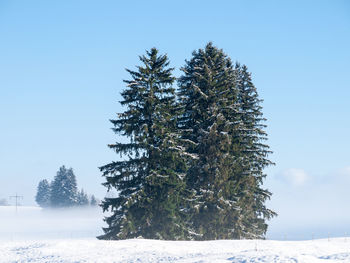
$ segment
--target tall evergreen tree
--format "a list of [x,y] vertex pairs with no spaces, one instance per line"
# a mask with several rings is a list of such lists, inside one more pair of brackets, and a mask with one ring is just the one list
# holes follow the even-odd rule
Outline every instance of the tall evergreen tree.
[[190,224],[193,229],[193,238],[201,240],[231,238],[235,237],[235,223],[238,215],[237,197],[233,187],[236,183],[236,178],[232,173],[235,157],[230,155],[231,140],[228,132],[239,116],[231,115],[231,119],[227,119],[227,109],[237,110],[236,106],[233,68],[230,60],[222,51],[209,43],[205,48],[194,52],[192,57],[182,69],[185,74],[179,79],[180,89],[179,94],[183,108],[183,113],[179,121],[179,126],[182,131],[182,140],[189,155],[193,157],[189,164],[189,170],[187,174],[187,187],[193,192],[194,196],[192,206]]
[[201,240],[218,239],[262,238],[266,231],[267,226],[265,220],[276,214],[264,206],[265,200],[269,198],[272,193],[260,188],[264,177],[263,169],[272,163],[267,159],[268,147],[260,142],[267,136],[265,135],[260,103],[255,89],[248,77],[246,70],[241,71],[238,67],[234,68],[231,61],[222,51],[209,43],[205,48],[194,52],[191,60],[187,61],[183,69],[184,75],[179,79],[180,89],[179,95],[183,110],[179,123],[183,145],[189,156],[193,157],[188,164],[189,168],[187,175],[187,187],[194,195],[190,211],[191,217],[189,222],[193,229],[193,238]]
[[38,185],[37,192],[35,199],[39,206],[44,207],[46,207],[50,206],[51,202],[51,191],[49,182],[45,179],[43,180],[41,180]]
[[236,78],[237,96],[239,107],[239,124],[233,134],[233,140],[238,147],[234,148],[233,154],[239,157],[238,168],[235,172],[237,177],[239,177],[239,204],[242,216],[239,218],[240,224],[238,224],[237,231],[241,238],[262,238],[265,234],[267,230],[267,226],[266,221],[277,214],[265,206],[265,201],[271,197],[271,192],[262,188],[263,181],[266,176],[263,170],[267,167],[274,164],[267,158],[271,152],[268,145],[263,142],[267,140],[267,134],[264,130],[267,126],[263,123],[267,120],[263,116],[261,102],[259,98],[257,90],[252,82],[251,75],[246,66],[236,63],[235,70]]
[[137,71],[127,70],[131,76],[131,80],[125,80],[127,87],[122,93],[123,100],[121,104],[126,107],[125,112],[118,114],[118,119],[110,121],[115,125],[114,132],[129,138],[129,142],[118,142],[108,146],[122,156],[122,160],[113,162],[100,168],[106,179],[105,185],[108,189],[115,188],[120,195],[115,198],[105,198],[102,203],[103,211],[108,210],[112,212],[111,216],[104,218],[109,227],[104,228],[105,234],[99,239],[121,239],[139,237],[158,239],[182,239],[187,234],[181,215],[183,198],[182,192],[184,188],[183,173],[185,168],[182,160],[179,156],[179,149],[177,145],[177,135],[175,127],[177,111],[175,100],[174,89],[172,85],[175,79],[172,75],[173,68],[169,68],[169,62],[166,55],[159,55],[157,49],[153,48],[140,58],[143,65],[137,67]]
[[73,172],[73,168],[66,169],[65,166],[61,166],[51,185],[51,205],[54,207],[67,207],[76,205],[77,201],[77,187],[76,178]]

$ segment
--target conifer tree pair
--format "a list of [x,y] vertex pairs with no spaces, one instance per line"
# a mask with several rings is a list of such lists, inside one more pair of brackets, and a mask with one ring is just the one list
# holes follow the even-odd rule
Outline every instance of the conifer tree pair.
[[133,79],[126,81],[127,89],[122,92],[123,100],[121,104],[127,107],[126,111],[118,115],[118,119],[112,121],[116,133],[126,136],[131,140],[127,143],[116,143],[109,146],[125,158],[101,167],[106,180],[105,186],[109,189],[115,188],[120,192],[117,198],[106,198],[102,203],[103,209],[112,211],[112,215],[105,219],[108,225],[101,239],[120,239],[137,237],[161,239],[194,239],[199,240],[241,238],[262,238],[266,231],[267,226],[265,221],[275,214],[266,208],[264,202],[272,194],[261,188],[264,168],[272,163],[267,159],[268,146],[261,142],[266,136],[258,96],[245,66],[233,66],[231,61],[223,52],[209,43],[204,50],[199,49],[181,70],[185,73],[179,79],[178,101],[175,97],[175,91],[172,85],[175,79],[166,56],[160,56],[155,48],[140,58],[144,65],[138,67],[138,71],[128,70]]
[[72,168],[67,169],[64,165],[59,168],[59,170],[53,180],[50,184],[46,179],[40,181],[38,185],[37,192],[35,199],[39,206],[44,207],[52,207],[57,208],[77,206],[85,206],[89,205],[89,204],[93,206],[97,205],[98,201],[92,194],[90,203],[89,198],[86,192],[82,189],[78,192],[76,177],[74,173]]

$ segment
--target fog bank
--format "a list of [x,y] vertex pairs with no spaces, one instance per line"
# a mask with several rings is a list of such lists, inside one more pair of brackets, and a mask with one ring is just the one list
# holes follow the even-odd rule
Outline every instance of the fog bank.
[[19,206],[16,213],[16,208],[13,206],[0,206],[0,239],[13,240],[31,239],[70,238],[92,238],[102,234],[102,226],[104,226],[102,210],[100,207],[87,207],[56,209],[44,209],[37,207],[25,207]]

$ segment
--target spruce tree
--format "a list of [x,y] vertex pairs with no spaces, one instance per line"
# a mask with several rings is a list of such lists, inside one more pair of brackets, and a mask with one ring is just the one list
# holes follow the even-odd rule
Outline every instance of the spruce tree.
[[77,205],[81,206],[85,206],[89,205],[89,201],[88,196],[83,189],[80,189],[82,190],[77,193]]
[[125,80],[127,87],[121,94],[123,98],[121,104],[127,108],[123,113],[118,114],[118,118],[110,121],[114,124],[114,132],[128,138],[128,142],[118,142],[108,146],[121,155],[122,159],[106,165],[100,168],[106,179],[105,186],[109,189],[115,188],[120,193],[118,197],[105,198],[102,202],[103,211],[110,211],[112,215],[104,219],[108,225],[104,230],[105,234],[98,238],[103,239],[122,239],[139,237],[157,239],[183,239],[186,234],[186,228],[183,222],[181,214],[183,203],[182,192],[184,188],[183,174],[185,167],[183,162],[179,155],[180,149],[177,144],[176,121],[177,109],[175,99],[175,92],[172,86],[175,79],[172,75],[173,68],[169,68],[169,62],[166,55],[159,55],[157,49],[153,48],[140,58],[143,66],[138,66],[136,71],[127,70],[131,76],[131,80]]
[[246,69],[240,70],[239,67],[234,68],[230,59],[219,49],[208,43],[204,50],[194,51],[192,57],[182,69],[184,73],[179,80],[180,89],[179,94],[182,107],[182,114],[179,120],[179,127],[181,131],[181,141],[187,155],[192,157],[188,163],[189,168],[186,177],[187,189],[194,194],[190,206],[190,218],[188,222],[192,229],[192,238],[199,240],[222,239],[263,238],[267,227],[265,220],[270,218],[276,214],[265,207],[264,202],[270,197],[271,193],[261,187],[264,178],[263,169],[272,163],[266,158],[269,153],[268,146],[261,143],[266,137],[261,110],[260,102],[255,88],[252,84]]
[[190,212],[191,216],[190,223],[193,229],[193,239],[204,240],[234,238],[234,224],[238,216],[237,197],[233,186],[236,182],[236,178],[232,173],[232,167],[234,163],[234,156],[230,155],[231,140],[228,132],[230,128],[226,123],[235,123],[237,116],[232,116],[229,120],[225,118],[227,108],[236,109],[234,79],[232,64],[229,58],[219,49],[209,43],[205,48],[194,52],[192,57],[181,70],[185,73],[179,80],[180,90],[179,94],[183,111],[179,124],[182,134],[181,139],[188,155],[193,157],[188,164],[189,168],[187,175],[187,187],[194,195]]
[[39,206],[44,207],[49,207],[51,203],[50,198],[51,200],[51,191],[49,182],[45,179],[39,182],[37,189],[37,193],[35,199]]
[[94,195],[91,195],[90,200],[90,205],[93,206],[97,206],[98,205],[98,201]]
[[236,228],[239,238],[263,238],[267,230],[266,220],[270,219],[277,214],[269,209],[265,206],[265,201],[271,197],[271,192],[262,188],[263,181],[266,176],[263,170],[267,167],[274,164],[267,158],[271,152],[268,145],[264,143],[267,139],[267,134],[264,130],[267,126],[263,123],[267,120],[263,116],[261,102],[256,88],[252,82],[251,75],[246,66],[236,63],[235,70],[236,78],[237,96],[239,107],[239,124],[233,134],[233,141],[236,146],[232,153],[239,158],[237,165],[238,169],[234,172],[239,179],[239,183],[237,186],[239,190],[239,205],[241,209],[241,215]]
[[77,201],[77,185],[75,176],[72,168],[66,169],[65,166],[61,166],[51,185],[51,205],[54,207],[67,207],[76,205]]

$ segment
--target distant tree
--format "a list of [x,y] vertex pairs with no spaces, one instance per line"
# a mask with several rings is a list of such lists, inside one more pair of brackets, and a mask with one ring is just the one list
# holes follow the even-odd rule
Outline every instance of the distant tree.
[[51,188],[49,182],[45,179],[39,182],[37,189],[37,193],[35,199],[39,206],[44,207],[49,207],[51,204]]
[[78,192],[77,197],[77,205],[80,206],[85,206],[89,205],[89,201],[88,196],[84,191],[82,188],[81,191]]
[[61,166],[52,183],[51,188],[51,205],[54,207],[66,207],[73,206],[77,204],[77,187],[76,178],[73,172],[72,168],[66,170],[65,166]]
[[98,205],[98,201],[94,195],[91,195],[90,200],[90,205],[93,206],[97,206]]
[[3,198],[1,199],[0,200],[0,206],[8,206],[9,205],[7,199]]

